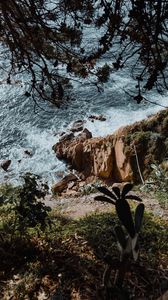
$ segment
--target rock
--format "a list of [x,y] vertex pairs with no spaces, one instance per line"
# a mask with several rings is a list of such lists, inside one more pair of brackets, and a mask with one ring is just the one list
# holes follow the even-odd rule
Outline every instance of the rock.
[[71,182],[69,182],[67,188],[69,189],[67,190],[71,190],[75,185],[75,182],[73,181]]
[[[80,162],[81,164],[82,157],[81,157],[83,152],[82,149],[82,143],[86,140],[92,137],[92,135],[90,131],[85,128],[82,132],[75,137],[73,133],[70,134],[65,137],[61,138],[53,147],[54,152],[55,151],[57,158],[62,159],[68,160],[68,157],[70,157],[70,161],[68,162],[72,162],[73,161],[75,166],[79,167]],[[71,159],[72,156],[76,157],[73,159]],[[78,147],[77,144],[80,144]]]
[[73,123],[71,129],[70,127],[70,131],[75,132],[82,131],[83,129],[83,128],[85,121],[79,120],[77,121],[76,121]]
[[92,138],[92,134],[86,127],[81,133],[77,135],[76,140],[76,141],[81,142],[83,142],[88,139]]
[[102,115],[91,115],[90,114],[89,119],[91,119],[91,121],[96,120],[102,121],[106,121],[106,117]]
[[116,166],[117,177],[118,181],[132,181],[133,175],[132,169],[131,166],[129,159],[130,158],[126,156],[124,152],[124,142],[122,138],[123,137],[119,137],[118,139],[117,137],[114,147],[114,151]]
[[61,193],[66,189],[68,188],[68,184],[73,181],[76,181],[78,178],[73,174],[71,173],[67,175],[61,180],[52,186],[52,191],[54,194]]
[[[86,179],[93,177],[98,177],[102,179],[107,179],[113,182],[135,182],[137,183],[141,181],[140,174],[137,163],[137,156],[138,158],[138,163],[144,179],[148,177],[151,171],[150,166],[155,161],[161,163],[167,159],[168,143],[168,110],[164,110],[147,119],[119,129],[114,133],[103,138],[91,138],[92,136],[90,132],[86,129],[85,129],[79,134],[71,140],[60,142],[53,147],[56,153],[57,157],[60,157],[66,161],[73,168],[80,172],[80,178]],[[167,164],[165,164],[165,169],[167,168]]]
[[25,151],[24,149],[24,153],[29,156],[31,157],[33,154],[31,150],[30,149],[26,149]]
[[58,142],[51,148],[55,151],[57,158],[62,159],[64,159],[64,154],[65,150],[71,142],[73,140],[74,136],[74,134],[72,133],[68,134],[67,134],[60,138],[59,142]]
[[59,141],[63,142],[64,141],[68,141],[73,139],[74,138],[74,134],[72,133],[68,134],[63,134],[60,139]]
[[66,134],[67,133],[63,131],[63,132],[60,133],[60,136],[62,136]]
[[11,163],[11,160],[6,160],[2,161],[0,165],[3,170],[6,171],[7,171]]

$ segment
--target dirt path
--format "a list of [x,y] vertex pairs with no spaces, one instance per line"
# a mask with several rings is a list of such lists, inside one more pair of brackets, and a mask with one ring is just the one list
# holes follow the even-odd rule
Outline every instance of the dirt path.
[[[66,195],[59,197],[55,198],[51,196],[48,196],[45,200],[45,204],[50,207],[57,210],[65,215],[66,215],[71,218],[79,218],[85,216],[94,212],[105,212],[110,211],[112,207],[110,204],[99,202],[94,200],[94,197],[99,194],[93,193],[91,193],[93,194],[81,196],[83,195],[78,195],[70,196]],[[168,210],[164,210],[159,204],[158,200],[150,195],[142,192],[139,192],[135,194],[139,196],[142,198],[142,199],[146,209],[147,210],[151,212],[155,215],[160,217],[168,221]]]

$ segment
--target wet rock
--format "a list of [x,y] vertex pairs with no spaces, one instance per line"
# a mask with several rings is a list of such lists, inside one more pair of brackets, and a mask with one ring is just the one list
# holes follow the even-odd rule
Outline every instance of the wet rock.
[[68,188],[68,184],[71,182],[77,181],[78,177],[71,173],[67,175],[61,180],[52,186],[52,191],[54,194],[61,193]]
[[88,139],[92,138],[92,134],[86,127],[76,138],[77,141],[83,142]]
[[3,170],[6,171],[7,171],[11,163],[11,160],[6,160],[2,161],[0,165]]
[[73,123],[71,129],[70,127],[70,131],[74,132],[78,132],[83,130],[83,128],[85,121],[83,120],[80,120],[76,121]]
[[102,115],[91,115],[90,114],[89,119],[93,121],[96,120],[102,121],[106,121],[106,117]]
[[65,135],[67,133],[65,132],[61,132],[60,135],[61,136]]
[[74,138],[74,134],[72,133],[68,133],[70,134],[63,134],[61,137],[59,141],[61,142],[65,141],[69,141],[73,139]]
[[24,153],[29,156],[31,156],[29,157],[33,156],[32,150],[30,149],[26,149],[25,151],[24,149]]

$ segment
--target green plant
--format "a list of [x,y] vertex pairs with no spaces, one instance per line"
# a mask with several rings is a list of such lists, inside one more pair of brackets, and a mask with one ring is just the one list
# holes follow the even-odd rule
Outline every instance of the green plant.
[[[1,213],[4,217],[1,225],[2,237],[6,233],[10,235],[11,239],[18,233],[22,237],[28,233],[28,229],[38,226],[41,230],[45,228],[50,222],[49,218],[48,213],[51,209],[39,200],[45,197],[48,187],[48,186],[44,184],[38,185],[37,182],[38,177],[28,173],[23,177],[24,181],[23,186],[19,187],[5,186],[1,191],[0,201],[1,209]],[[5,219],[8,215],[7,220]]]
[[87,184],[85,185],[79,189],[80,192],[82,196],[91,194],[92,193],[96,192],[95,186],[91,184]]
[[[119,218],[121,225],[116,225],[114,229],[117,240],[119,250],[120,254],[120,258],[119,262],[115,263],[110,255],[105,256],[105,261],[107,264],[103,277],[103,286],[105,289],[105,299],[112,299],[112,294],[116,293],[119,297],[119,299],[129,299],[127,292],[122,289],[124,279],[128,266],[128,262],[131,255],[136,262],[139,253],[138,238],[141,227],[144,211],[144,203],[139,203],[135,210],[134,222],[132,216],[130,206],[127,200],[143,201],[138,197],[136,195],[128,194],[134,185],[127,183],[123,188],[121,192],[118,187],[114,186],[111,191],[105,187],[98,187],[98,190],[106,196],[96,196],[95,200],[99,201],[103,201],[111,204],[115,206],[118,218]],[[110,276],[112,269],[115,264],[117,270],[113,288],[111,288]]]
[[164,192],[168,193],[168,175],[166,173],[166,168],[165,170],[163,165],[163,168],[161,165],[153,164],[151,166],[152,171],[150,179],[151,179],[151,182],[153,182],[155,186],[155,189],[158,190],[158,189],[163,191]]
[[158,200],[160,204],[163,208],[166,208],[168,204],[168,196],[167,198],[168,192],[168,181],[167,164],[167,160],[160,165],[156,164],[152,164],[151,167],[152,171],[150,176],[148,179],[148,180],[150,184],[147,183],[145,186],[145,190],[152,192],[154,192],[154,193],[158,199]]
[[28,174],[24,176],[24,180],[25,182],[23,186],[20,190],[19,192],[19,196],[20,200],[18,206],[16,206],[16,211],[18,218],[19,228],[20,232],[21,230],[25,231],[30,227],[34,227],[38,225],[40,225],[40,229],[44,229],[49,222],[48,213],[51,209],[49,207],[45,206],[45,204],[38,200],[44,198],[46,194],[46,191],[48,191],[48,186],[44,184],[43,183],[39,189],[38,187],[37,180],[36,182],[37,177]]

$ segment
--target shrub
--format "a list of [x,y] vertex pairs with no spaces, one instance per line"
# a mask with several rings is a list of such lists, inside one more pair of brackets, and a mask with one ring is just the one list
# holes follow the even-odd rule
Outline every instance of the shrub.
[[33,228],[37,226],[42,230],[50,223],[48,213],[51,209],[39,200],[45,196],[48,189],[47,185],[43,184],[40,186],[38,186],[37,181],[38,177],[30,174],[26,174],[23,178],[24,182],[23,186],[19,187],[13,187],[10,185],[8,185],[1,187],[0,204],[0,208],[2,217],[1,222],[1,238],[4,234],[8,234],[11,236],[11,240],[18,232],[22,237],[28,233],[28,228]]

